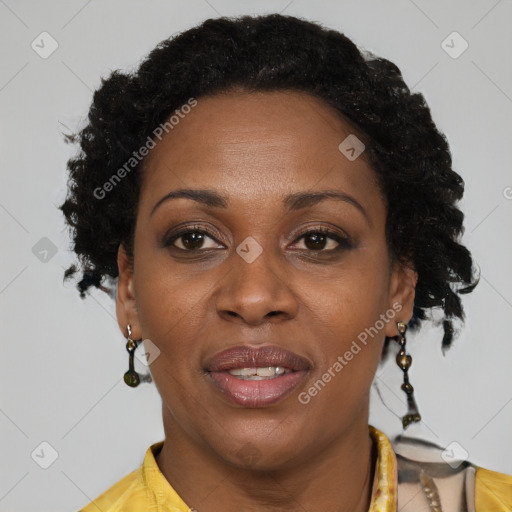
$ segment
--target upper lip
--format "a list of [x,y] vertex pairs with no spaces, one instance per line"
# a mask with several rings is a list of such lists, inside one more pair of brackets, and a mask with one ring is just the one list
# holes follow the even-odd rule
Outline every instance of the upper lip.
[[308,370],[310,367],[309,361],[303,357],[295,353],[278,346],[272,345],[268,345],[256,348],[245,345],[241,345],[227,349],[217,354],[208,360],[206,367],[206,371],[225,371],[233,369],[264,367],[274,367],[278,366],[295,371]]

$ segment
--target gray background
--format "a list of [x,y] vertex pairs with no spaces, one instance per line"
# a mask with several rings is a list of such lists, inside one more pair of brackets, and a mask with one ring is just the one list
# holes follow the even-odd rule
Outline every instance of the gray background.
[[[129,389],[122,380],[128,361],[124,339],[115,320],[114,301],[99,290],[82,302],[72,282],[62,283],[63,271],[73,260],[63,219],[56,207],[65,197],[66,161],[76,151],[63,143],[62,133],[82,126],[95,88],[112,69],[133,67],[156,43],[211,16],[279,12],[317,21],[343,32],[357,44],[397,63],[411,89],[424,93],[437,123],[451,144],[455,168],[466,180],[466,193],[461,205],[467,216],[464,240],[481,266],[482,280],[474,293],[464,299],[468,322],[445,358],[440,351],[441,329],[427,326],[416,336],[408,336],[408,348],[414,359],[410,374],[424,422],[407,430],[408,434],[465,450],[473,463],[512,475],[512,388],[510,375],[512,315],[512,206],[511,143],[512,139],[511,2],[506,0],[456,1],[395,0],[391,1],[237,1],[233,0],[151,1],[118,0],[28,1],[0,0],[1,65],[0,69],[1,149],[0,221],[2,228],[0,283],[1,341],[1,444],[0,511],[75,511],[140,465],[147,446],[163,438],[159,395],[152,384]],[[400,390],[401,374],[392,357],[379,371],[375,380],[385,405],[373,389],[370,422],[391,437],[402,430],[398,417],[405,413],[404,393]],[[56,51],[44,60],[30,45],[45,30],[59,43]],[[455,30],[470,45],[465,52],[453,59],[462,48],[463,40],[450,38],[451,57],[441,44]],[[39,466],[50,461],[53,448],[58,457],[46,470]]]

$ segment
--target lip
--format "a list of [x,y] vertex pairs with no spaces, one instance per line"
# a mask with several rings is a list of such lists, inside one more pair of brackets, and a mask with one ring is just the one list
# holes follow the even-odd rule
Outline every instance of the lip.
[[303,357],[295,353],[275,345],[267,345],[256,348],[246,345],[241,345],[224,350],[210,359],[206,365],[206,370],[212,372],[228,371],[234,369],[258,367],[280,366],[295,371],[306,370],[310,369],[309,361]]
[[[232,403],[249,408],[265,407],[274,404],[288,395],[304,380],[311,367],[309,361],[295,353],[274,345],[268,345],[255,348],[246,345],[242,345],[225,350],[211,358],[207,363],[205,370],[217,390]],[[228,370],[244,368],[270,367],[279,366],[291,371],[290,373],[263,380],[246,380],[240,379],[230,374]]]

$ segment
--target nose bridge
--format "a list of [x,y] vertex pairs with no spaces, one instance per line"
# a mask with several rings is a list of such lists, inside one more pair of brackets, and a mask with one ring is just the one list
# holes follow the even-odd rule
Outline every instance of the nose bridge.
[[284,278],[283,268],[280,263],[281,259],[270,246],[264,247],[254,237],[249,236],[237,246],[230,259],[231,270],[228,274],[217,298],[217,309],[220,314],[235,313],[249,323],[260,323],[268,313],[280,312],[286,316],[294,316],[296,307],[295,298]]

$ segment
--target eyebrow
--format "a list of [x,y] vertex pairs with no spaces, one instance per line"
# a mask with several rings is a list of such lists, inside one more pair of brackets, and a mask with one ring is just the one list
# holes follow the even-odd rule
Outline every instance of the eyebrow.
[[[352,205],[358,209],[369,222],[369,219],[366,211],[358,201],[346,193],[335,190],[321,190],[323,191],[294,193],[286,196],[283,201],[283,206],[287,212],[295,211],[304,208],[313,206],[328,199],[335,199]],[[189,199],[212,208],[228,208],[229,202],[228,197],[213,190],[203,189],[178,189],[167,194],[158,201],[154,206],[150,214],[150,218],[159,206],[168,200],[184,198]]]

